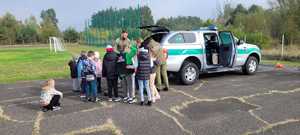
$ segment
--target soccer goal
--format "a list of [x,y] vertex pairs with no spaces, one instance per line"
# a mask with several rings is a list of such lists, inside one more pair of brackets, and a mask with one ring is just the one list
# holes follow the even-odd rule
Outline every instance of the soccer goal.
[[60,39],[56,37],[49,37],[49,41],[50,51],[53,52],[51,51],[58,52],[65,51],[63,44],[61,40],[62,39]]

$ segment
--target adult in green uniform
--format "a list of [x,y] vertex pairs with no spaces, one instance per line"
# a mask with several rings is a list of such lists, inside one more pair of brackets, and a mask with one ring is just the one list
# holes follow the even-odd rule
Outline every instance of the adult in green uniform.
[[155,54],[158,60],[160,61],[158,67],[157,65],[156,74],[156,86],[158,90],[158,91],[163,90],[168,91],[169,89],[169,83],[167,73],[167,53],[164,49],[160,47],[160,44],[152,39],[151,41],[150,39],[149,45],[148,45],[150,49],[154,50]]

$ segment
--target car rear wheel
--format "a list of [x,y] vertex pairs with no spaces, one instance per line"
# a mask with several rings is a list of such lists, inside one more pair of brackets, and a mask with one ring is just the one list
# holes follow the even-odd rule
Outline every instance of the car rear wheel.
[[197,79],[198,79],[199,75],[199,70],[198,66],[194,63],[193,62],[185,61],[182,66],[181,71],[180,69],[179,75],[180,79],[183,84],[188,85],[194,84]]
[[255,74],[258,68],[258,61],[256,57],[250,56],[247,60],[245,64],[242,68],[244,74],[249,75]]

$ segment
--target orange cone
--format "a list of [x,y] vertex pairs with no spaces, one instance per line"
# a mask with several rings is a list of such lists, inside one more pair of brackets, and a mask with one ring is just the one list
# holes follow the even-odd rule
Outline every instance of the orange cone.
[[284,65],[280,63],[277,63],[275,66],[276,69],[283,69],[284,67]]

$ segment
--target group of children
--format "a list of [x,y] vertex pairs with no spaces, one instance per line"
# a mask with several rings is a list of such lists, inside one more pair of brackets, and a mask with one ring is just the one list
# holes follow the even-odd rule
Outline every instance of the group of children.
[[[157,66],[161,62],[156,58],[155,49],[160,46],[146,48],[141,46],[141,40],[137,40],[136,43],[126,47],[121,51],[116,51],[116,49],[109,44],[106,48],[106,52],[103,58],[103,63],[100,59],[99,52],[89,51],[88,52],[82,51],[79,58],[74,58],[68,63],[70,67],[72,82],[73,80],[73,92],[80,92],[81,99],[86,102],[95,102],[99,101],[98,94],[100,93],[102,96],[108,96],[108,101],[113,101],[117,102],[121,101],[132,104],[137,102],[135,91],[138,87],[140,98],[140,105],[146,104],[150,106],[157,100],[161,98],[155,86],[155,78]],[[59,101],[62,97],[62,93],[54,89],[54,80],[49,80],[46,84],[41,96],[41,102],[44,111],[51,110],[57,110],[60,105]],[[101,89],[101,79],[106,78],[108,91],[107,95]],[[123,95],[119,96],[119,83],[121,86]],[[145,103],[144,95],[145,90],[146,91],[148,99]]]

